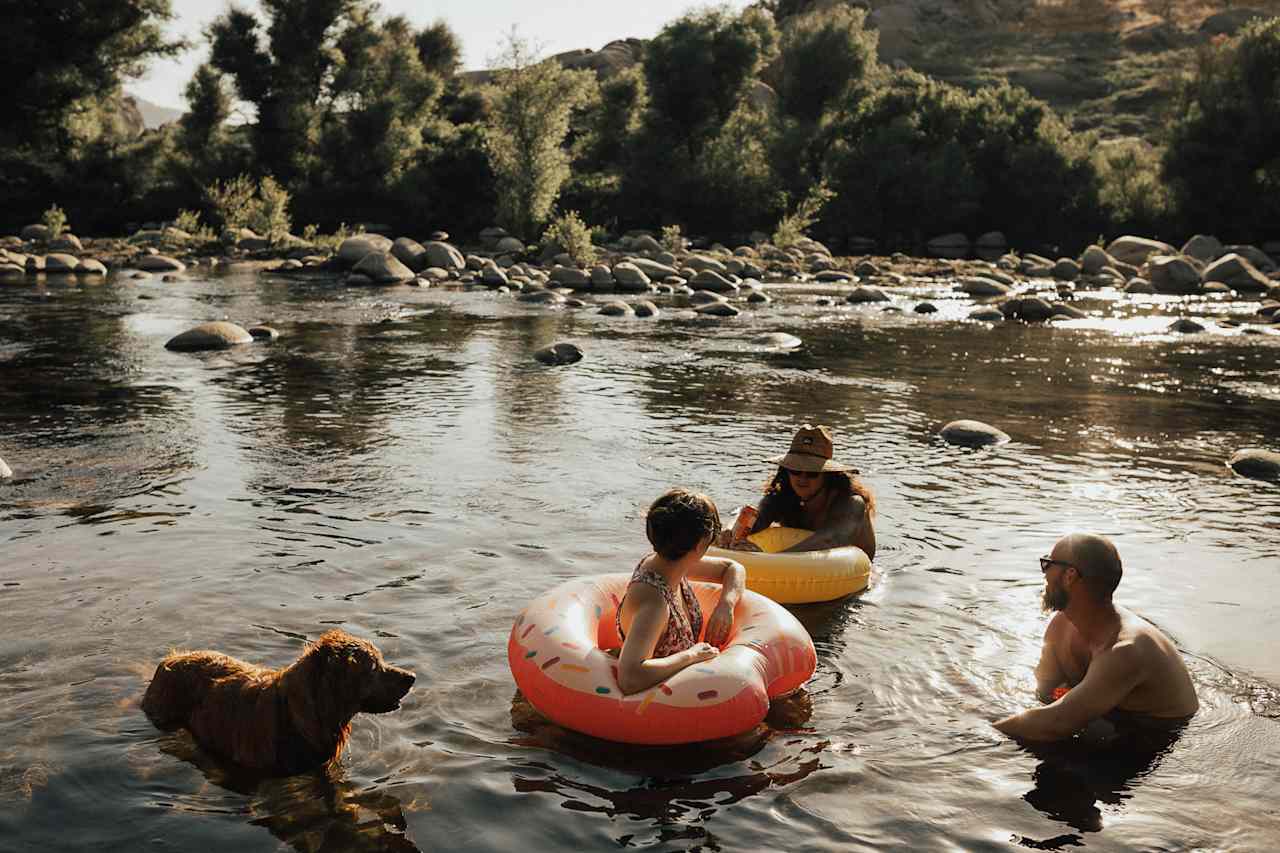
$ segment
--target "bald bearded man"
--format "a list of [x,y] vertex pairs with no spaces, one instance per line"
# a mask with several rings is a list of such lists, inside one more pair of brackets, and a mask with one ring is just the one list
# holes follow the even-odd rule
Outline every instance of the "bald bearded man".
[[1045,585],[1042,602],[1045,610],[1055,613],[1046,629],[1040,662],[1036,667],[1037,693],[1046,706],[1029,709],[996,722],[995,727],[1006,734],[1023,740],[1047,741],[1065,738],[1086,727],[1093,720],[1104,717],[1118,724],[1172,728],[1188,720],[1200,706],[1187,670],[1174,644],[1149,622],[1111,601],[1122,576],[1122,565],[1115,546],[1103,536],[1076,533],[1058,540],[1049,556],[1040,558]]

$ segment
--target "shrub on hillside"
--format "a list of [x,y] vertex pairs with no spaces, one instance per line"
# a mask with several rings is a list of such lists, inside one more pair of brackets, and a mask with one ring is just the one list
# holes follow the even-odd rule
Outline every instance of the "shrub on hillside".
[[1155,235],[1167,233],[1171,224],[1171,200],[1169,191],[1160,174],[1160,155],[1149,145],[1137,140],[1101,146],[1095,150],[1094,163],[1099,175],[1100,200],[1112,232]]
[[1050,108],[1021,89],[1002,85],[971,93],[913,72],[900,72],[876,89],[853,92],[848,110],[832,122],[824,166],[825,179],[837,195],[824,214],[828,234],[874,236],[889,244],[917,246],[930,237],[953,230],[973,234],[1002,230],[1019,246],[1073,242],[1099,230],[1097,175],[1082,139],[1074,138]]
[[1274,236],[1280,217],[1280,17],[1247,25],[1238,38],[1203,48],[1193,74],[1185,81],[1163,161],[1163,174],[1171,188],[1180,218],[1195,229],[1238,240]]
[[277,244],[289,234],[290,221],[288,211],[290,193],[268,175],[258,182],[243,174],[224,182],[215,182],[206,188],[206,196],[216,219],[220,220],[224,228],[248,228]]

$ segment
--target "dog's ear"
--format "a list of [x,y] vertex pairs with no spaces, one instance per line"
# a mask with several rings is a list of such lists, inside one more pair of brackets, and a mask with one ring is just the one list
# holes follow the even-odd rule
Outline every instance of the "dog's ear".
[[291,667],[284,677],[291,715],[301,734],[316,747],[324,750],[340,748],[345,739],[349,721],[360,709],[361,677],[362,663],[351,654],[348,645],[330,636],[331,632],[309,647],[302,657]]

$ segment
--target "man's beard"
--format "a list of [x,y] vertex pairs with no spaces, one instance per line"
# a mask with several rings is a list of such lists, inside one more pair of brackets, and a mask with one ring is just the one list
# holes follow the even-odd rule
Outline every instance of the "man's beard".
[[1063,587],[1056,587],[1047,584],[1042,594],[1042,610],[1046,612],[1064,611],[1069,604],[1069,592]]

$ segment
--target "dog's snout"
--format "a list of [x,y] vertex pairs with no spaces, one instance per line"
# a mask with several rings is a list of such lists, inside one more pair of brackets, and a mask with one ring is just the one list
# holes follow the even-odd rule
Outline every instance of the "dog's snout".
[[406,691],[416,682],[416,674],[411,671],[397,667],[390,667],[393,673]]

